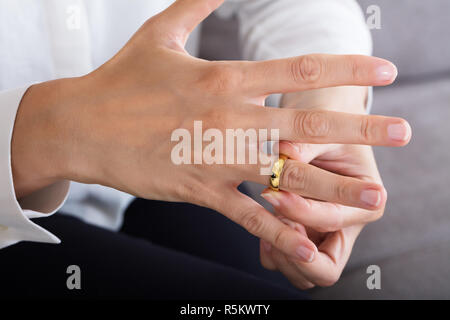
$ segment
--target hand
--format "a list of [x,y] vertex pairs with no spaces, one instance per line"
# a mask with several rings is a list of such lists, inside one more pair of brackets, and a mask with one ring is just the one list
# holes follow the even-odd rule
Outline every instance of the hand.
[[[324,111],[281,110],[262,107],[265,97],[275,92],[291,92],[340,85],[388,85],[395,77],[395,67],[385,60],[362,56],[344,56],[314,55],[281,60],[257,62],[211,62],[188,56],[183,47],[190,32],[214,9],[221,4],[222,0],[179,0],[162,13],[148,20],[124,47],[112,59],[90,74],[80,78],[64,79],[32,86],[25,95],[19,108],[13,135],[12,148],[13,173],[17,197],[22,196],[58,180],[64,179],[109,186],[146,199],[189,202],[215,209],[288,255],[298,256],[299,248],[316,246],[285,225],[254,201],[238,192],[237,187],[244,179],[268,185],[269,178],[260,174],[260,165],[209,165],[205,163],[192,165],[178,165],[171,161],[172,148],[177,144],[171,141],[172,133],[181,127],[191,131],[195,120],[202,121],[204,130],[214,128],[223,133],[228,129],[280,129],[280,139],[313,143],[354,143],[376,145],[399,146],[406,143],[389,137],[389,128],[393,125],[408,126],[403,119],[355,115]],[[383,188],[378,184],[351,178],[343,178],[312,166],[292,161],[292,166],[314,175],[319,175],[333,186],[343,183],[348,192],[338,199],[332,192],[315,187],[305,191],[307,196],[375,210],[379,208],[360,201],[358,194],[367,189],[382,192]],[[292,187],[303,184],[300,176],[291,181]],[[364,135],[365,129],[375,133],[370,139]]]
[[[300,262],[285,255],[262,240],[261,245],[261,263],[268,269],[281,271],[295,286],[301,289],[309,289],[316,285],[323,286],[333,285],[339,278],[349,258],[354,242],[365,224],[380,219],[384,211],[384,204],[378,210],[370,211],[327,202],[322,202],[304,198],[295,194],[287,192],[272,192],[267,190],[263,195],[274,207],[276,213],[281,220],[315,243],[318,249],[314,262],[310,264]],[[366,146],[350,145],[329,145],[295,144],[282,142],[281,148],[289,157],[341,175],[353,177],[382,184],[371,148]],[[366,93],[364,88],[347,87],[311,91],[284,97],[284,105],[304,109],[344,109],[356,113],[363,113]],[[405,132],[406,137],[410,138],[410,132]],[[311,253],[305,252],[306,257]]]
[[[322,202],[305,198],[289,192],[275,192],[267,191],[265,197],[274,207],[276,213],[282,221],[296,230],[305,237],[309,238],[317,247],[314,262],[306,263],[290,257],[266,243],[261,244],[261,263],[268,269],[281,271],[295,286],[301,289],[309,289],[316,285],[323,286],[331,286],[338,280],[350,256],[354,242],[365,224],[380,219],[384,211],[384,200],[382,207],[373,211],[350,207],[328,202]],[[380,183],[381,182],[370,147],[362,146],[348,146],[335,146],[316,157],[311,163],[323,169],[343,175]],[[268,194],[273,196],[275,200],[268,199]],[[304,252],[305,256],[310,256],[311,253]]]

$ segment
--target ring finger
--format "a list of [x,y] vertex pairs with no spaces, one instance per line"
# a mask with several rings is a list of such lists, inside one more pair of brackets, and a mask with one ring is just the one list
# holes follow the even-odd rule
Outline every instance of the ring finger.
[[[350,177],[343,176],[318,168],[312,165],[299,162],[299,161],[288,159],[285,163],[280,176],[280,190],[287,191],[309,198],[319,200],[370,210],[376,210],[382,208],[385,204],[387,195],[383,186],[379,184]],[[247,177],[242,180],[248,180],[265,185],[269,185],[270,177],[266,175],[262,175],[260,169],[255,166],[248,166]]]

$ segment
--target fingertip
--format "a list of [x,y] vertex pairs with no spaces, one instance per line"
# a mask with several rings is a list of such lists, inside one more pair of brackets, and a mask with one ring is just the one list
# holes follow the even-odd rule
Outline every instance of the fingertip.
[[392,65],[395,71],[394,72],[394,76],[391,83],[395,82],[398,76],[398,69],[396,65],[392,63]]
[[376,85],[379,86],[384,86],[392,84],[396,79],[398,75],[398,70],[396,66],[391,62],[383,59],[379,59],[375,68],[375,73]]
[[385,205],[387,197],[387,193],[384,187],[380,185],[374,185],[361,191],[360,196],[360,200],[363,208],[370,210],[376,210],[380,209]]
[[381,208],[385,207],[387,199],[387,192],[384,186],[383,185],[379,185],[379,189],[378,189],[380,193],[380,201],[378,205],[377,209],[381,209]]
[[316,255],[316,251],[308,248],[302,247],[298,247],[296,253],[297,253],[297,257],[301,262],[306,263],[312,263],[315,259]]
[[313,249],[313,254],[311,259],[310,259],[309,263],[311,263],[315,261],[318,255],[319,251],[317,247],[312,241],[308,239],[311,245],[312,251]]
[[406,128],[406,132],[405,137],[403,143],[404,143],[403,146],[407,145],[411,141],[412,135],[412,128],[408,121],[404,120],[403,119],[404,125]]
[[395,143],[396,146],[403,146],[407,145],[410,141],[412,136],[412,129],[410,125],[407,121],[403,119],[399,119],[394,123],[389,124],[387,127],[387,133],[390,140]]
[[383,185],[382,190],[382,205],[385,206],[387,202],[388,195],[387,191]]
[[295,255],[296,259],[300,260],[301,262],[308,263],[312,263],[316,258],[318,250],[316,246],[312,241],[307,238],[304,237],[303,242],[303,243],[296,248]]

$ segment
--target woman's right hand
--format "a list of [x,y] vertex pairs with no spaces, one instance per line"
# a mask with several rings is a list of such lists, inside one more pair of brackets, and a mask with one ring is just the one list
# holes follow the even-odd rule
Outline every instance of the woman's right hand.
[[[385,60],[362,56],[312,55],[280,60],[257,62],[236,61],[232,62],[211,62],[188,56],[183,47],[190,32],[220,4],[223,0],[179,0],[166,10],[146,22],[120,52],[98,69],[84,77],[58,80],[32,86],[25,95],[20,106],[14,130],[12,148],[13,173],[17,196],[20,197],[61,179],[100,184],[118,189],[143,198],[194,203],[214,209],[241,225],[254,235],[265,240],[286,254],[299,258],[299,248],[306,247],[317,250],[312,242],[287,226],[254,201],[237,191],[237,186],[246,179],[267,185],[270,177],[260,174],[260,166],[253,164],[175,164],[171,158],[172,150],[176,143],[170,140],[175,129],[188,129],[192,135],[194,121],[202,121],[204,133],[207,129],[216,129],[225,136],[226,129],[279,129],[280,140],[308,143],[331,143],[404,146],[409,138],[406,134],[404,139],[391,138],[392,129],[409,131],[409,125],[403,119],[373,116],[356,115],[325,111],[309,111],[267,108],[263,106],[265,98],[272,93],[292,92],[316,88],[346,85],[374,86],[391,84],[396,76],[396,68]],[[307,164],[290,160],[289,169],[284,174],[282,189],[296,192],[302,196],[372,210],[384,207],[385,195],[383,187],[375,183],[337,175]],[[380,194],[379,202],[371,206],[360,199],[363,190],[374,190]]]

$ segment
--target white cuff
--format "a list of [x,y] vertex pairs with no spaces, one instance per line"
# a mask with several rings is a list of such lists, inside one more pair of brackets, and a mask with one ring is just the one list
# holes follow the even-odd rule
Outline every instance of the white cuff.
[[28,87],[0,92],[0,249],[21,241],[28,241],[52,243],[59,243],[60,241],[57,237],[47,231],[30,220],[31,218],[46,217],[57,211],[63,204],[68,194],[70,182],[66,181],[62,181],[35,192],[18,201],[15,195],[15,191],[13,183],[11,161],[11,140],[17,111],[22,98]]

